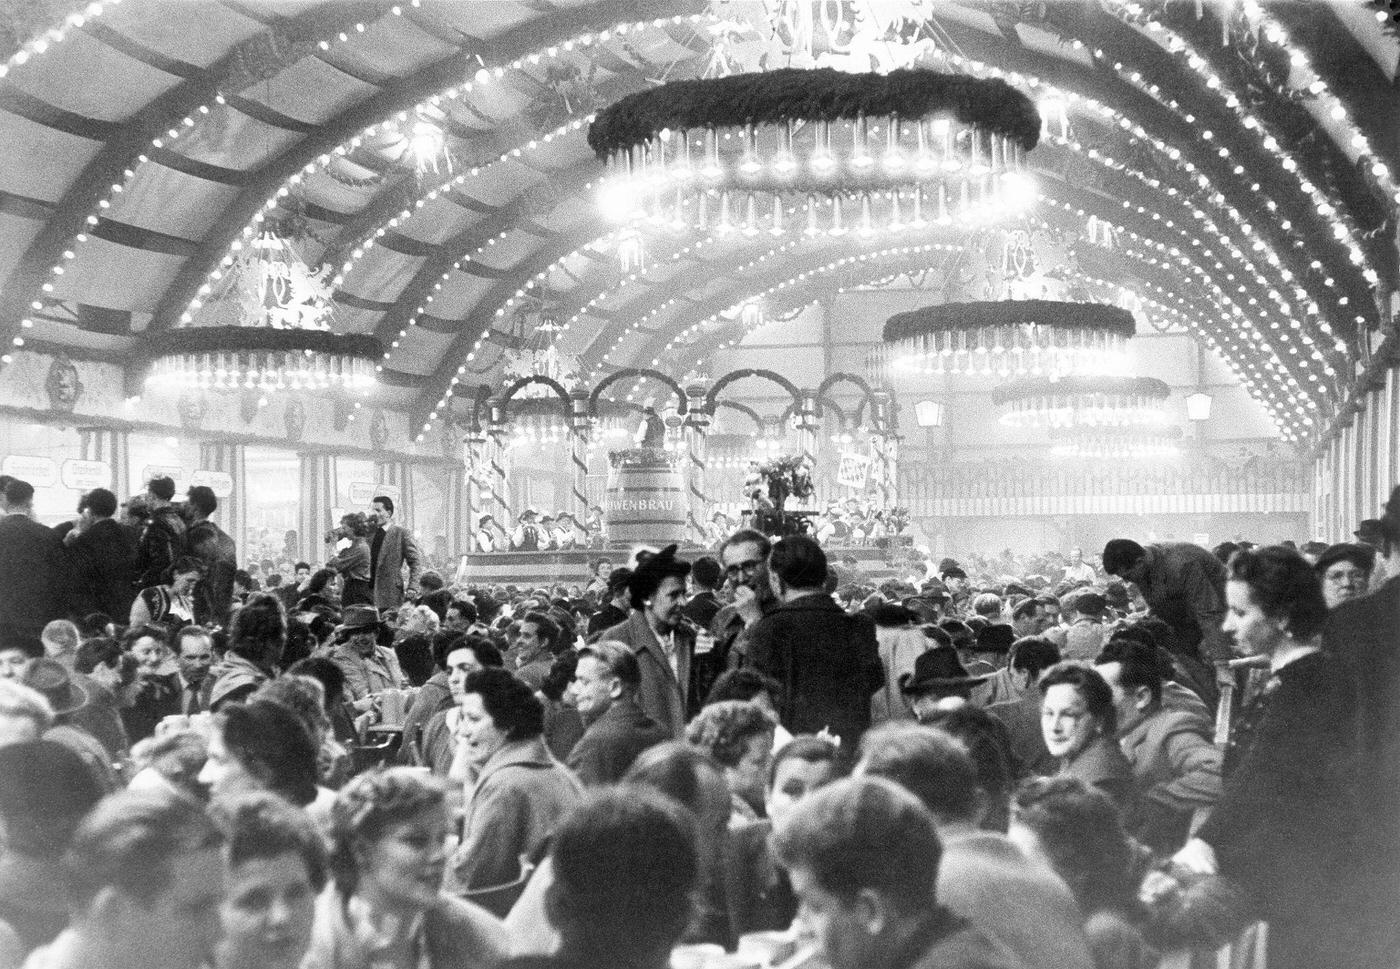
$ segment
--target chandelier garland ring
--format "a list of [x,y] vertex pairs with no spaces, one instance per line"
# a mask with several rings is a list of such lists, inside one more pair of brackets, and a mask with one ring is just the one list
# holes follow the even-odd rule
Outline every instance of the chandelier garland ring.
[[619,221],[717,234],[835,236],[993,222],[1025,210],[1036,198],[1034,182],[1025,172],[1025,155],[1038,144],[1041,117],[1030,99],[999,79],[979,79],[918,68],[856,75],[831,69],[784,69],[672,83],[627,96],[600,113],[589,128],[588,144],[612,172],[603,185],[602,208]]

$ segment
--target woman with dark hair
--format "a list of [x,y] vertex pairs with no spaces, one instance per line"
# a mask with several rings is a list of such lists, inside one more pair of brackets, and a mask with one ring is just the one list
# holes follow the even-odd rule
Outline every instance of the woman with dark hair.
[[323,705],[331,726],[331,733],[335,740],[342,742],[353,742],[359,738],[354,726],[354,711],[344,700],[345,675],[338,665],[326,656],[313,656],[298,661],[288,668],[287,675],[304,676],[318,681],[323,688]]
[[194,590],[204,570],[204,564],[200,559],[190,556],[182,556],[173,563],[170,580],[164,584],[143,588],[132,603],[128,625],[134,627],[159,622],[173,632],[194,622]]
[[1042,733],[1049,753],[1060,760],[1060,775],[1075,777],[1104,791],[1122,811],[1129,807],[1134,791],[1132,768],[1116,742],[1116,712],[1111,688],[1099,673],[1091,667],[1077,662],[1060,662],[1044,672],[1038,682],[1042,699],[1041,718]]
[[275,676],[281,663],[287,635],[287,623],[284,605],[276,595],[262,593],[250,595],[245,603],[234,613],[229,630],[229,645],[222,661],[211,670],[208,680],[211,684],[207,707],[216,713],[223,704],[242,701],[264,683]]
[[312,737],[297,714],[281,704],[262,699],[244,704],[227,704],[214,718],[207,761],[199,776],[200,782],[208,786],[214,798],[251,791],[269,791],[300,807],[310,805],[317,797],[317,751]]
[[686,740],[708,754],[723,767],[733,798],[731,827],[757,822],[764,807],[764,798],[774,746],[775,718],[753,702],[725,701],[706,706],[687,727]]
[[506,960],[511,942],[500,922],[477,906],[444,893],[441,887],[446,863],[450,821],[445,786],[409,768],[392,768],[358,775],[338,795],[333,808],[330,863],[332,885],[317,899],[314,935],[301,969],[494,969]]
[[1159,956],[1148,947],[1136,924],[1141,920],[1137,889],[1141,880],[1137,854],[1123,828],[1119,812],[1107,795],[1075,777],[1061,775],[1053,778],[1033,778],[1020,785],[1013,798],[1008,836],[1031,860],[1041,862],[1061,877],[1071,890],[1085,919],[1085,932],[1096,969],[1156,969]]
[[318,753],[318,798],[323,816],[329,817],[329,803],[334,795],[333,789],[341,787],[351,774],[353,767],[350,754],[331,734],[331,720],[326,710],[324,686],[316,677],[288,673],[263,685],[250,697],[251,701],[264,700],[282,705],[297,715],[311,736]]
[[581,800],[582,784],[550,753],[543,740],[544,712],[541,702],[527,684],[503,668],[488,667],[469,674],[464,683],[456,750],[451,776],[476,775],[465,809],[462,845],[453,862],[453,872],[463,890],[493,888],[516,882],[521,876],[521,856],[535,856],[555,825]]
[[1356,707],[1353,683],[1332,655],[1322,652],[1320,634],[1328,609],[1316,571],[1296,552],[1278,546],[1237,551],[1230,559],[1226,591],[1227,613],[1224,627],[1239,654],[1267,656],[1271,675],[1267,684],[1240,713],[1225,754],[1223,793],[1204,825],[1173,860],[1197,874],[1222,874],[1251,894],[1258,916],[1268,922],[1267,960],[1270,969],[1346,964],[1347,906],[1356,903],[1349,878],[1355,862],[1351,841],[1355,829]]
[[134,744],[154,734],[156,727],[164,717],[181,713],[181,686],[178,673],[174,667],[165,629],[156,625],[133,626],[123,637],[122,648],[136,659],[138,683],[132,702],[120,709],[121,720],[130,743]]
[[312,935],[315,901],[327,881],[327,857],[323,837],[306,814],[269,792],[251,792],[215,801],[209,811],[223,835],[226,887],[221,913],[222,935],[215,954],[214,969],[298,969]]
[[370,582],[371,568],[371,553],[369,539],[371,528],[366,516],[361,513],[351,513],[341,517],[339,524],[331,533],[330,540],[345,539],[351,543],[328,561],[326,567],[339,575],[342,581],[340,599],[342,607],[355,604],[374,605],[373,588]]

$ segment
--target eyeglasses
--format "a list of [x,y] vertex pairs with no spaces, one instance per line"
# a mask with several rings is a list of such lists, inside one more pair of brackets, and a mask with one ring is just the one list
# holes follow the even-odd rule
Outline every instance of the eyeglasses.
[[732,577],[741,573],[746,574],[750,574],[757,570],[763,563],[763,559],[753,559],[728,566],[725,571],[726,575]]
[[1347,584],[1361,584],[1368,581],[1368,574],[1362,571],[1353,569],[1340,571],[1329,570],[1324,577],[1327,582],[1338,585]]

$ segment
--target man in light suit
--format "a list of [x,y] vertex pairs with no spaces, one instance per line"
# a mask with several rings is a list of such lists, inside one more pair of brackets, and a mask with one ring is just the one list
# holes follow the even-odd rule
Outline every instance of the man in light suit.
[[675,560],[676,546],[672,545],[640,562],[627,581],[631,610],[627,620],[603,631],[599,641],[618,641],[630,647],[637,658],[641,676],[637,698],[643,712],[677,739],[682,738],[689,711],[687,706],[695,641],[693,632],[683,623],[686,578],[691,570],[690,563]]
[[[395,506],[393,500],[386,496],[375,496],[372,501],[369,518],[375,527],[370,536],[371,554],[371,569],[370,580],[373,591],[375,605],[381,616],[399,608],[405,600],[417,598],[422,570],[419,548],[408,530],[394,523]],[[409,569],[406,583],[403,574],[405,565]]]

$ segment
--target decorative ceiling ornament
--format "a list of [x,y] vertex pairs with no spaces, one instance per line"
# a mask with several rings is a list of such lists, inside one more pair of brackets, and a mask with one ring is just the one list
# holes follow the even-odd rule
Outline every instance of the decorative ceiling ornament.
[[1175,426],[1135,427],[1050,428],[1051,455],[1061,458],[1079,458],[1103,460],[1126,460],[1177,457],[1181,452],[1182,428]]
[[[581,380],[577,355],[561,353],[556,344],[562,329],[557,305],[547,292],[542,295],[531,294],[521,300],[516,310],[513,329],[519,332],[523,341],[520,347],[502,351],[502,369],[506,385],[531,377],[545,377],[571,391]],[[553,398],[554,392],[548,385],[536,383],[520,388],[518,398]]]
[[883,74],[787,69],[671,83],[626,97],[600,113],[590,126],[588,144],[611,168],[600,195],[605,212],[619,221],[709,232],[719,236],[799,233],[811,237],[910,231],[993,222],[1025,210],[1036,198],[1035,182],[1024,172],[1025,154],[1038,143],[1041,121],[1031,100],[1005,83],[911,68]]
[[225,277],[226,285],[208,302],[212,316],[231,315],[235,323],[180,326],[152,337],[154,360],[147,380],[157,387],[217,389],[310,390],[337,388],[363,393],[375,383],[375,367],[384,352],[381,343],[371,336],[338,334],[330,330],[331,308],[330,267],[312,274],[290,241],[267,231],[243,252]]
[[1135,377],[1074,376],[1058,380],[1039,378],[1023,379],[995,388],[992,394],[994,404],[1008,408],[999,420],[1006,426],[1033,428],[1124,427],[1165,424],[1167,417],[1162,404],[1170,395],[1168,384],[1155,378]]
[[1126,341],[1136,333],[1133,314],[1116,306],[1098,303],[1039,300],[1003,300],[939,304],[892,316],[885,322],[883,341],[894,354],[894,373],[933,374],[965,374],[1001,377],[1067,377],[1077,375],[1122,375],[1127,368]]

